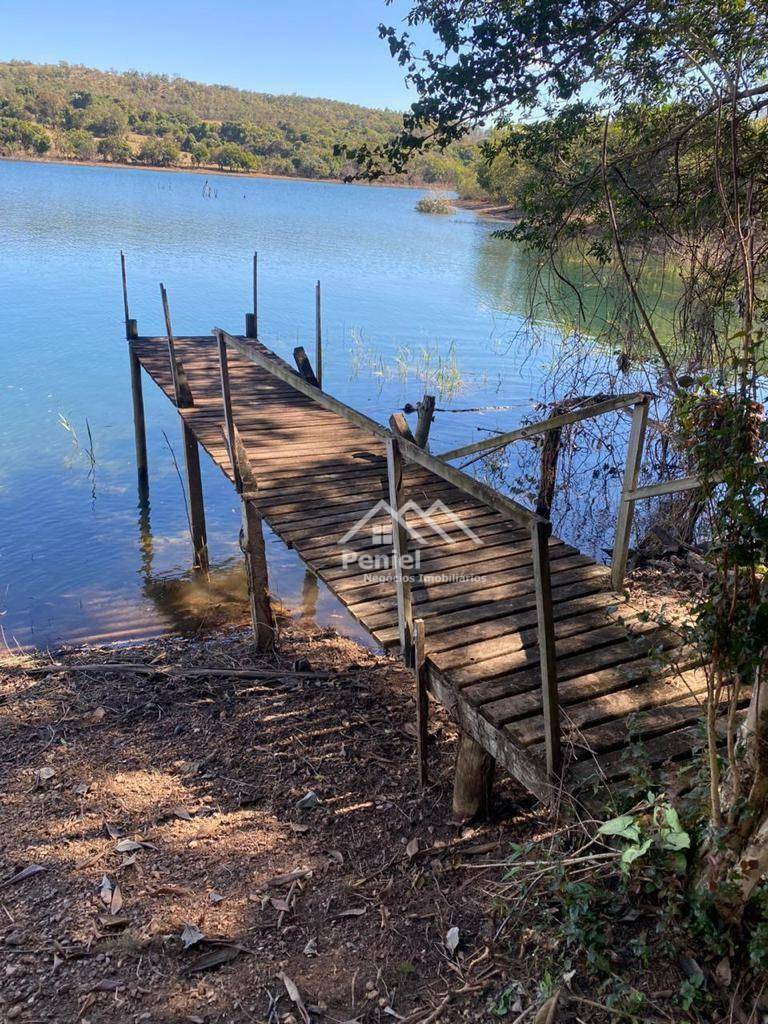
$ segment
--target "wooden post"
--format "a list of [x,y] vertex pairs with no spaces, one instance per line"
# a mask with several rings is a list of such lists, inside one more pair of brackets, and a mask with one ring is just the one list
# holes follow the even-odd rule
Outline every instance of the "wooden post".
[[321,285],[319,279],[316,283],[315,294],[316,331],[315,344],[315,372],[318,383],[318,387],[322,388],[323,369],[322,346],[321,309]]
[[617,591],[622,589],[627,565],[634,510],[634,501],[630,496],[637,486],[642,459],[649,411],[649,398],[645,397],[633,407],[628,448],[612,556],[611,577],[612,588]]
[[417,424],[415,432],[415,443],[420,447],[426,449],[431,425],[434,416],[435,402],[435,396],[425,394],[418,406],[418,411]]
[[454,817],[461,822],[474,818],[486,818],[490,812],[495,772],[495,760],[480,744],[464,733],[460,733],[456,763],[452,807]]
[[122,249],[120,252],[121,266],[122,286],[124,306],[126,337],[129,341],[138,337],[137,323],[135,319],[131,319],[129,313],[126,267],[125,257]]
[[246,313],[246,336],[254,339],[258,339],[258,254],[254,251],[253,260],[253,313]]
[[194,566],[201,571],[209,572],[209,564],[199,451],[198,442],[193,432],[182,417],[182,438],[184,451],[189,515],[189,522],[194,554]]
[[234,482],[238,495],[242,493],[243,487],[239,467],[236,448],[235,428],[232,410],[228,361],[226,342],[221,332],[217,330],[216,334],[220,367],[220,374],[225,422],[225,432],[233,473]]
[[405,562],[408,551],[408,532],[400,510],[403,506],[403,460],[397,437],[388,437],[386,443],[389,499],[393,540],[393,569],[395,573],[399,634],[401,652],[406,665],[411,665],[413,656],[413,619],[410,580]]
[[244,555],[249,604],[254,640],[259,650],[272,650],[275,642],[275,624],[269,596],[268,572],[262,520],[254,500],[245,497],[245,490],[252,495],[257,489],[257,481],[234,421],[232,406],[226,341],[222,331],[216,331],[225,422],[223,428],[229,450],[236,489],[241,498],[241,519],[240,546]]
[[254,639],[258,650],[267,651],[274,649],[276,629],[268,591],[268,570],[263,530],[262,518],[254,501],[243,497],[241,501],[242,523],[240,538],[240,545],[244,555],[251,619]]
[[428,783],[428,723],[429,707],[427,681],[425,646],[425,628],[423,619],[417,619],[414,623],[414,644],[413,663],[416,686],[416,725],[417,757],[420,787],[425,787]]
[[137,321],[130,318],[128,300],[125,256],[121,249],[120,255],[126,338],[128,343],[134,427],[135,453],[137,470],[139,502],[141,506],[147,505],[149,499],[148,480],[148,460],[146,438],[145,415],[141,374],[141,365],[132,343],[138,336]]
[[531,527],[531,536],[537,616],[537,626],[545,735],[546,766],[549,777],[556,777],[561,765],[561,742],[557,680],[555,640],[549,557],[549,540],[551,533],[551,524],[541,520],[534,520]]
[[298,371],[304,379],[315,387],[319,388],[320,384],[318,378],[313,369],[305,350],[302,346],[297,346],[293,352]]
[[167,293],[164,284],[160,283],[160,290],[166,328],[168,350],[177,408],[184,408],[193,406],[193,399],[181,361],[177,357],[175,349],[175,342],[172,330]]

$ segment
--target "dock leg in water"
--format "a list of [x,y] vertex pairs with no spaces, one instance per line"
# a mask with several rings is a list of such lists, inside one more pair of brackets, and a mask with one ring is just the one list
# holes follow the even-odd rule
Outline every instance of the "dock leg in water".
[[144,406],[141,375],[141,364],[129,341],[129,352],[134,428],[139,504],[143,505],[147,503],[149,499],[148,463]]
[[189,426],[182,419],[182,434],[185,462],[190,525],[194,554],[194,566],[205,573],[209,570],[206,529],[198,442]]
[[460,733],[456,764],[452,810],[455,818],[460,821],[487,817],[490,811],[496,762],[491,755],[487,753],[481,745],[464,733]]
[[244,555],[252,624],[255,642],[258,649],[264,651],[272,650],[275,645],[275,624],[269,596],[268,583],[268,571],[261,516],[254,502],[243,497],[241,504],[242,510],[242,526],[240,538],[240,545]]

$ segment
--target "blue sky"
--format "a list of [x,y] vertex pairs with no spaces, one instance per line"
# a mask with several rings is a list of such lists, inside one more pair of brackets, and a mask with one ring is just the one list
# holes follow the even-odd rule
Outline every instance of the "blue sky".
[[397,25],[408,11],[407,1],[397,0],[389,7],[381,0],[254,0],[250,4],[233,0],[194,0],[163,2],[132,0],[124,5],[84,0],[26,0],[0,0],[0,58],[52,63],[63,60],[104,69],[151,71],[175,74],[198,81],[221,83],[259,91],[295,93],[400,109],[407,107],[414,97],[404,86],[403,73],[376,32],[380,21]]

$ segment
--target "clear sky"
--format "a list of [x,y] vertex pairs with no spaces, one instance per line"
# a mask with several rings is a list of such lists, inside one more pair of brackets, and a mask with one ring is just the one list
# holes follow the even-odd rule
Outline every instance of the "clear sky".
[[407,0],[398,0],[390,7],[381,0],[242,0],[129,0],[125,5],[95,0],[0,0],[0,57],[52,64],[62,60],[98,68],[176,74],[201,82],[226,84],[263,92],[292,93],[349,101],[371,106],[405,109],[414,98],[404,85],[402,68],[389,56],[388,46],[378,37],[378,23],[399,24],[408,10]]

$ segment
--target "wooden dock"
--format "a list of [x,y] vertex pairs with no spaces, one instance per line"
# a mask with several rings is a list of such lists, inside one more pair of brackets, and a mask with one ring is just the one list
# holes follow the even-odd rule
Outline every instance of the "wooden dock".
[[[168,338],[137,336],[125,305],[134,379],[142,367],[178,408],[187,445],[198,442],[241,493],[244,506],[251,506],[326,584],[379,644],[400,650],[421,683],[446,708],[464,733],[532,792],[546,801],[564,789],[576,794],[597,780],[619,780],[630,772],[625,753],[633,741],[641,738],[648,766],[686,758],[700,744],[698,728],[706,685],[703,671],[687,665],[676,634],[632,608],[618,591],[624,574],[633,501],[654,489],[636,487],[648,402],[642,394],[612,400],[591,414],[628,407],[635,411],[612,571],[552,536],[546,521],[451,466],[449,459],[483,447],[483,443],[437,458],[417,446],[402,430],[388,429],[339,403],[252,338],[224,334]],[[383,553],[397,564],[418,548],[419,565],[395,582],[371,567]],[[141,484],[147,473],[141,459],[142,408],[136,447]],[[425,741],[425,700],[420,701],[419,733]],[[531,427],[510,434],[511,441],[536,431]],[[679,661],[675,669],[664,664],[665,654]],[[190,392],[180,401],[180,382]],[[430,511],[426,525],[420,510]]]

